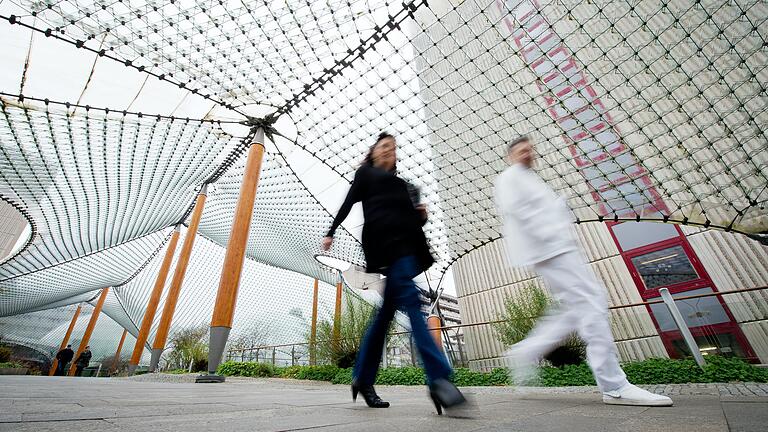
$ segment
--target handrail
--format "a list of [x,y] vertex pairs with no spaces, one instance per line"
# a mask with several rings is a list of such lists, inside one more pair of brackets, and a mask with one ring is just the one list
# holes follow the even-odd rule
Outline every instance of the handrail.
[[[761,286],[727,291],[715,292],[676,297],[675,296],[674,301],[708,297],[721,297],[727,295],[763,290],[768,289],[768,286]],[[310,345],[310,342],[297,342],[295,343],[257,346],[248,348],[230,349],[227,353],[236,353],[259,350],[285,347]],[[443,326],[437,328],[440,330],[448,330],[494,324],[505,322],[507,320],[490,320],[481,322]],[[663,303],[663,299],[654,300],[620,305],[611,306],[607,309],[614,310]],[[394,336],[408,334],[412,331],[398,331],[389,333],[388,336]],[[315,342],[329,342],[320,340]]]

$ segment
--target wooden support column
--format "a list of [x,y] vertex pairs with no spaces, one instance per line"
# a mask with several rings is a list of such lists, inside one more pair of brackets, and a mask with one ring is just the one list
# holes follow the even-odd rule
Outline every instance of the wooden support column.
[[116,371],[119,365],[122,348],[127,334],[127,330],[124,330],[116,351],[115,357],[111,368],[111,372],[112,372]]
[[[68,344],[70,337],[75,326],[78,318],[81,311],[82,306],[83,305],[79,304],[73,316],[60,346],[59,351],[63,350]],[[49,371],[49,376],[53,376],[58,366],[58,359],[54,358],[51,367]]]
[[333,334],[334,344],[338,344],[340,337],[341,316],[342,302],[342,294],[343,290],[341,272],[339,272],[338,279],[336,286],[336,293],[334,314],[333,327]]
[[430,315],[427,320],[427,324],[430,332],[438,347],[442,351],[443,349],[442,337],[441,330],[441,320],[439,316],[435,315]]
[[[149,370],[153,373],[156,369],[165,346],[182,285],[189,262],[207,196],[207,184],[202,187],[197,197],[185,238],[180,251],[176,266],[166,299],[160,321],[152,347],[150,366]],[[151,327],[151,319],[149,325]]]
[[221,361],[232,323],[240,280],[247,244],[264,151],[264,133],[263,129],[258,129],[249,148],[243,177],[225,257],[222,267],[220,282],[211,321],[209,351],[208,376],[203,375],[196,381],[201,382],[223,382],[225,378],[214,375]]
[[310,365],[316,365],[316,353],[317,347],[316,343],[317,327],[318,305],[318,295],[319,283],[318,279],[314,279],[313,296],[313,304],[311,325],[310,344],[310,361],[309,359]]
[[78,349],[74,356],[73,361],[68,373],[69,376],[73,376],[76,369],[76,361],[79,356],[84,350],[86,346],[88,346],[90,339],[109,291],[109,287],[102,289],[102,290],[85,331],[83,338],[82,338]]
[[146,307],[145,313],[142,319],[141,325],[128,367],[128,373],[132,375],[140,361],[159,303],[174,255],[180,233],[180,225],[177,225],[172,235],[158,273]]

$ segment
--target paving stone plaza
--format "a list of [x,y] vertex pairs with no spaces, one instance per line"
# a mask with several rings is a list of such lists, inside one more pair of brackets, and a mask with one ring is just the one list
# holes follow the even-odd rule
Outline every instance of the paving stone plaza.
[[352,403],[347,386],[297,380],[229,378],[225,384],[194,384],[194,375],[178,376],[167,375],[151,376],[142,375],[132,378],[103,379],[52,377],[0,377],[0,431],[50,431],[73,430],[82,432],[119,431],[261,431],[266,432],[310,430],[331,431],[562,431],[572,432],[627,431],[763,432],[768,421],[768,384],[707,384],[651,386],[646,389],[675,397],[675,406],[667,408],[625,407],[603,405],[594,387],[548,388],[477,387],[461,389],[471,396],[475,410],[460,413],[475,418],[455,418],[436,415],[423,387],[379,386],[379,393],[393,404],[389,409],[369,409],[360,401]]

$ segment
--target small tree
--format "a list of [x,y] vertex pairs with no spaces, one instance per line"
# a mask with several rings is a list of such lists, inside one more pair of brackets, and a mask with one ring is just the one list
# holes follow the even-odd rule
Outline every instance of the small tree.
[[171,341],[173,348],[168,357],[168,365],[173,368],[186,369],[191,361],[193,365],[193,371],[207,371],[208,343],[209,327],[206,323],[198,326],[184,329],[178,331],[172,336]]
[[[375,309],[363,301],[352,296],[346,296],[346,307],[342,311],[340,320],[339,339],[334,340],[333,320],[324,320],[317,323],[317,358],[319,362],[331,363],[341,368],[347,368],[353,365],[360,347],[361,341],[369,325],[375,314]],[[306,340],[309,341],[309,333]]]
[[[500,341],[506,345],[512,345],[524,339],[533,328],[537,320],[545,314],[547,310],[556,305],[544,290],[533,284],[528,284],[520,290],[517,296],[506,298],[504,304],[504,310],[498,317],[502,322],[492,324]],[[585,344],[577,335],[571,335],[563,341],[561,345],[546,355],[545,359],[557,367],[569,364],[579,364],[585,359]]]

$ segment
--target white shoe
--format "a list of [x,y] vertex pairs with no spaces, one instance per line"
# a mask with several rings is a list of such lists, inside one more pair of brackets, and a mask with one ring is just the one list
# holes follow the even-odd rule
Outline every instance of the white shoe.
[[514,347],[504,352],[503,356],[510,376],[514,384],[518,386],[525,386],[536,385],[538,382],[538,369],[535,363],[525,360],[523,356],[522,357]]
[[673,402],[669,397],[652,393],[636,386],[631,384],[628,384],[617,390],[603,393],[603,401],[605,404],[618,405],[648,406],[672,406]]

